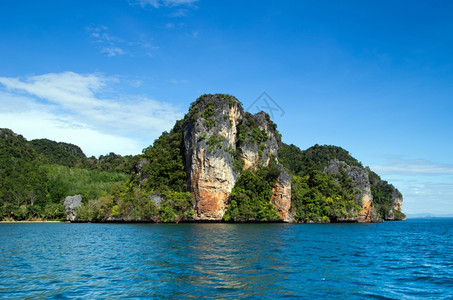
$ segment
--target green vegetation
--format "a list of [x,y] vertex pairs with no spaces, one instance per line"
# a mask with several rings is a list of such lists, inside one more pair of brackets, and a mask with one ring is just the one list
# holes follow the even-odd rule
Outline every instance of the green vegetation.
[[[159,191],[168,189],[174,191],[181,192],[185,192],[186,190],[187,175],[184,168],[183,155],[182,151],[183,133],[182,127],[183,123],[181,120],[176,122],[175,126],[169,133],[165,132],[156,140],[152,146],[145,149],[142,158],[146,159],[148,163],[143,167],[143,172],[147,174],[147,181],[140,184],[142,188],[148,191]],[[134,183],[139,184],[138,182],[139,178],[134,178]]]
[[340,147],[327,145],[322,146],[318,145],[313,146],[304,151],[300,150],[300,148],[292,144],[291,145],[283,144],[279,150],[279,157],[280,161],[293,175],[304,176],[312,169],[323,171],[325,167],[327,167],[329,163],[332,159],[337,159],[345,162],[349,165],[363,168],[360,162],[359,162],[350,155],[349,152]]
[[[318,222],[344,220],[355,216],[360,209],[357,191],[351,179],[344,170],[340,170],[340,174],[330,174],[323,172],[332,159],[337,159],[351,166],[355,166],[364,169],[361,163],[356,160],[345,150],[337,146],[315,145],[302,152],[297,146],[283,144],[279,151],[279,160],[293,176],[292,185],[292,202],[296,220],[303,222],[312,221]],[[385,219],[392,218],[394,213],[395,218],[404,219],[404,214],[393,209],[393,200],[395,195],[401,197],[400,193],[391,185],[384,181],[375,173],[368,168],[364,168],[368,171],[374,207],[379,217]]]
[[[46,183],[46,174],[40,168],[39,156],[31,145],[21,136],[7,129],[0,129],[0,218],[5,219],[24,220],[28,219],[39,218],[45,214],[51,215],[51,207],[46,205],[59,204],[55,199],[49,199]],[[56,218],[60,218],[60,214],[57,213]]]
[[245,122],[244,122],[238,126],[238,138],[239,142],[243,143],[245,142],[254,143],[258,145],[263,142],[267,141],[269,138],[265,130],[260,129],[253,117],[254,116],[247,112],[245,114]]
[[227,101],[228,101],[228,103],[230,107],[233,106],[234,102],[234,97],[230,95],[226,94],[219,94],[215,95],[217,96],[221,99]]
[[279,175],[280,175],[280,171],[275,163],[270,166],[261,168],[254,172],[249,169],[242,171],[230,195],[230,204],[224,216],[224,221],[233,221],[237,222],[252,221],[270,221],[279,219],[280,217],[271,202],[272,190]]
[[101,197],[96,201],[89,201],[79,210],[78,217],[88,221],[113,221],[117,220],[128,221],[178,222],[185,218],[190,218],[194,213],[193,209],[194,201],[192,196],[187,190],[187,175],[184,168],[182,149],[183,135],[183,121],[179,120],[169,133],[165,132],[156,140],[153,145],[145,149],[143,154],[136,159],[144,162],[140,171],[141,174],[133,173],[130,179],[124,183],[115,185],[111,193]]
[[379,217],[385,219],[394,218],[398,220],[402,220],[406,217],[403,213],[393,209],[393,200],[395,196],[401,198],[402,198],[401,193],[392,185],[387,182],[382,180],[379,175],[367,168],[371,185],[371,190],[373,197],[373,204]]
[[[215,115],[215,104],[232,106],[239,103],[230,95],[218,94],[214,95],[203,95],[194,102],[183,120],[177,121],[171,132],[165,132],[138,156],[123,156],[113,153],[87,158],[79,147],[68,143],[59,143],[45,139],[29,141],[7,129],[0,129],[0,220],[22,220],[37,219],[60,220],[65,218],[63,203],[66,196],[80,194],[83,199],[83,205],[77,212],[78,219],[88,221],[136,221],[177,222],[193,217],[194,199],[188,189],[187,175],[184,158],[184,141],[183,126],[188,129],[200,120],[208,130],[214,127],[218,119],[229,120],[229,114]],[[292,176],[292,212],[297,222],[325,222],[355,220],[361,208],[360,192],[356,187],[344,166],[340,165],[338,173],[327,172],[326,168],[333,159],[337,159],[349,165],[364,169],[361,163],[340,147],[315,145],[304,151],[293,145],[281,144],[281,137],[276,126],[267,114],[252,115],[245,112],[243,121],[237,127],[238,141],[234,147],[226,146],[224,150],[230,153],[233,161],[233,169],[239,177],[230,195],[228,208],[223,219],[227,221],[271,221],[281,218],[271,202],[272,190],[281,171],[276,157],[270,155],[270,165],[256,170],[243,170],[245,164],[240,154],[245,145],[262,158],[273,141],[266,132],[272,133],[280,146],[278,160]],[[367,168],[373,197],[373,204],[379,216],[385,219],[404,219],[405,215],[394,209],[395,200],[402,196],[398,190]],[[199,134],[198,141],[205,143],[212,154],[223,147],[225,139],[222,135],[206,131]],[[262,129],[265,118],[268,128]]]
[[350,177],[341,169],[339,174],[324,173],[324,170],[332,159],[338,159],[354,166],[362,166],[359,162],[350,156],[348,152],[340,147],[332,146],[322,146],[316,145],[304,151],[300,150],[297,146],[283,144],[279,151],[279,160],[292,175],[292,207],[296,221],[301,222],[331,222],[356,217],[361,208],[358,197],[358,193]]
[[204,124],[207,128],[208,130],[215,126],[216,122],[215,118],[213,118],[214,114],[214,110],[215,102],[213,101],[208,101],[206,107],[201,114],[201,115],[205,120],[204,119]]
[[208,118],[205,119],[204,124],[208,130],[212,128],[216,125],[216,120],[213,118],[208,117]]
[[294,216],[297,222],[328,222],[332,221],[345,220],[352,217],[356,217],[361,208],[357,200],[358,195],[351,180],[345,173],[335,174],[336,175],[320,172],[312,169],[308,174],[302,177],[294,175],[292,177],[292,207],[294,211]]
[[187,192],[179,192],[171,191],[167,189],[161,192],[152,193],[137,186],[130,182],[114,186],[112,194],[100,197],[97,201],[92,200],[82,206],[77,215],[81,220],[90,221],[139,221],[164,222],[178,222],[193,215],[193,198],[191,194]]
[[43,165],[39,168],[44,171],[47,179],[48,195],[51,199],[64,199],[66,196],[80,194],[85,201],[90,200],[94,200],[110,193],[113,185],[118,182],[124,182],[129,178],[128,174],[74,168],[58,165]]
[[[22,137],[7,129],[0,129],[0,219],[19,220],[31,220],[35,219],[60,220],[65,218],[63,203],[65,197],[70,195],[81,194],[85,200],[94,199],[111,192],[111,187],[117,182],[124,182],[130,176],[119,172],[103,172],[96,170],[92,170],[83,152],[75,145],[64,143],[58,143],[44,139],[28,142]],[[95,167],[106,166],[106,170],[111,168],[104,162],[100,163],[96,160]],[[120,161],[119,156],[113,154],[109,156],[115,156]],[[124,164],[123,160],[118,165]]]
[[267,122],[268,125],[269,123],[270,130],[273,134],[275,137],[279,146],[280,145],[282,144],[282,137],[278,130],[277,129],[277,124],[274,123],[270,118],[269,114],[265,113],[265,118]]
[[212,135],[207,141],[206,143],[208,144],[208,150],[211,151],[215,151],[216,148],[222,149],[222,142],[224,141],[224,137],[219,135]]
[[110,172],[118,172],[127,174],[131,174],[130,173],[134,165],[134,161],[132,156],[124,156],[118,155],[112,152],[107,155],[102,155],[97,159],[93,157],[89,158],[90,164],[90,169],[95,170]]
[[30,143],[37,153],[42,155],[43,159],[43,163],[50,164],[57,164],[70,167],[87,167],[87,162],[86,157],[82,150],[77,146],[71,144],[65,143],[59,143],[46,139],[38,139],[36,140],[32,140]]

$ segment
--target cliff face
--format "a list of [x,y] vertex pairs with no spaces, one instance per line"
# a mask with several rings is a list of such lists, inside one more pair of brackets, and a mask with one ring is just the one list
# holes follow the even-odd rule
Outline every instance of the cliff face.
[[291,204],[291,177],[284,169],[282,165],[280,165],[280,175],[277,179],[275,186],[273,189],[273,194],[271,198],[271,202],[274,206],[284,222],[292,222],[294,217],[290,214]]
[[401,215],[402,213],[402,203],[403,201],[401,193],[395,188],[391,186],[393,189],[391,199],[392,206],[390,210],[389,209],[389,214],[386,219],[389,220],[404,220],[407,218],[403,215]]
[[327,172],[338,174],[342,172],[351,179],[354,187],[357,191],[356,203],[361,207],[361,210],[351,212],[353,216],[345,219],[340,219],[337,221],[344,222],[346,221],[351,222],[355,221],[361,223],[375,222],[380,221],[373,205],[373,198],[369,179],[369,175],[367,171],[358,167],[349,165],[344,162],[337,159],[333,159],[325,170]]
[[385,220],[405,220],[406,218],[402,211],[403,196],[394,186],[386,181],[381,179],[375,172],[369,171],[370,177],[371,189],[373,193],[374,203],[376,210],[381,218]]
[[[228,205],[228,198],[234,186],[241,171],[249,168],[255,170],[262,166],[267,166],[271,159],[277,158],[279,143],[279,136],[269,118],[263,113],[252,115],[243,111],[239,101],[234,97],[226,95],[204,95],[192,104],[191,108],[186,116],[183,127],[183,143],[185,162],[185,167],[188,177],[188,187],[195,200],[195,220],[212,221],[221,221]],[[272,200],[283,220],[288,221],[291,202],[290,188],[291,184],[289,175],[281,173],[274,189]]]

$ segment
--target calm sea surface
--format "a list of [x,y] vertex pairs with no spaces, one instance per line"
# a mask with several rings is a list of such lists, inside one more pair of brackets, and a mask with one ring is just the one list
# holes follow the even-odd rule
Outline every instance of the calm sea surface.
[[16,224],[0,224],[0,298],[177,298],[376,298],[380,299],[423,298],[453,299],[453,219],[414,220],[403,222],[388,222],[381,224],[329,224],[307,225],[281,224],[68,224],[62,223]]

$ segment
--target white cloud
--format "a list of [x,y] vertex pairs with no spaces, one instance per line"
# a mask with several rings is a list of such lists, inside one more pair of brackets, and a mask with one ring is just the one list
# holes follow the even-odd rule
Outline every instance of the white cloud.
[[443,182],[446,178],[444,180],[432,181],[436,179],[432,178],[427,180],[411,180],[400,176],[398,183],[399,190],[402,192],[404,198],[403,207],[403,211],[412,214],[426,213],[435,214],[453,214],[453,184],[450,182]]
[[179,84],[184,84],[188,83],[188,80],[182,79],[183,80],[171,79],[170,81],[171,83],[176,85]]
[[155,8],[160,8],[158,7],[165,6],[172,7],[186,5],[191,5],[199,1],[197,0],[137,0],[130,3],[139,5],[142,7],[151,6]]
[[[156,101],[145,97],[115,94],[110,85],[117,80],[98,74],[79,74],[71,72],[53,73],[36,76],[31,76],[24,79],[0,77],[0,83],[5,87],[0,89],[0,127],[7,127],[29,139],[40,138],[46,138],[73,143],[81,146],[87,155],[98,155],[107,153],[111,151],[122,154],[138,154],[165,130],[169,130],[177,119],[182,116],[178,109],[170,104]],[[109,91],[116,96],[106,96]]]
[[113,57],[118,55],[122,55],[126,53],[123,49],[116,47],[106,47],[101,50],[101,53],[104,53],[108,55],[106,56]]
[[453,213],[453,164],[435,162],[423,159],[406,159],[399,157],[387,158],[387,163],[380,165],[371,165],[370,168],[375,171],[397,187],[403,195],[404,199],[403,206],[403,211],[409,214],[444,214]]
[[371,165],[370,168],[378,173],[383,174],[395,174],[418,175],[438,175],[453,174],[453,164],[445,164],[428,161],[429,160],[419,159],[411,160],[399,158],[393,158],[388,160],[388,163],[384,165]]
[[106,55],[109,57],[113,57],[126,54],[130,56],[141,55],[151,56],[153,52],[160,48],[151,43],[152,38],[151,38],[144,34],[139,35],[131,38],[123,39],[111,34],[108,27],[103,25],[90,27],[86,28],[93,42],[97,47],[101,53]]

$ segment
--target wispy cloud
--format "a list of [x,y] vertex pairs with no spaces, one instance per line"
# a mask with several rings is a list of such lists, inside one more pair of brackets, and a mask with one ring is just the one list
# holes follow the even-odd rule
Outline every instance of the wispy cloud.
[[125,51],[122,49],[118,47],[106,47],[101,49],[101,52],[107,54],[107,56],[111,57],[119,55],[125,54]]
[[85,28],[90,34],[90,36],[95,43],[97,44],[100,49],[100,53],[106,54],[107,56],[112,57],[126,54],[126,51],[121,47],[125,42],[121,39],[109,33],[107,26],[101,25],[100,26],[90,27]]
[[444,175],[453,174],[453,165],[451,164],[438,163],[422,159],[414,159],[392,158],[384,165],[372,165],[369,167],[379,173],[386,174],[393,174],[416,175]]
[[410,213],[431,213],[435,214],[448,213],[453,213],[453,164],[435,162],[424,159],[406,159],[399,157],[389,157],[385,164],[375,165],[371,165],[370,168],[391,182],[402,192],[404,198],[403,211]]
[[96,44],[100,53],[107,55],[109,57],[113,57],[122,55],[137,56],[143,55],[148,56],[152,56],[155,50],[160,48],[151,43],[153,39],[142,33],[135,37],[121,38],[110,33],[110,29],[104,25],[95,26],[87,27],[86,29],[90,36],[94,44]]
[[192,5],[199,1],[197,0],[138,0],[129,2],[133,5],[140,5],[141,7],[152,6],[150,7],[158,8],[162,6],[173,7],[186,5]]
[[[440,214],[453,213],[453,183],[448,182],[448,178],[442,178],[442,180],[437,181],[415,180],[411,180],[403,177],[399,177],[402,179],[398,181],[398,186],[404,197],[403,210],[408,213],[425,213]],[[436,178],[430,178],[434,180]]]
[[187,9],[178,9],[172,13],[171,14],[170,16],[173,17],[184,17],[188,15],[189,14],[189,10]]
[[117,79],[104,76],[100,74],[79,74],[71,72],[64,72],[17,78],[0,77],[0,127],[7,127],[31,139],[45,137],[60,141],[75,143],[82,147],[87,153],[96,155],[105,154],[107,148],[122,154],[138,154],[165,130],[169,130],[177,119],[182,116],[180,110],[170,104],[140,96],[130,95],[118,95],[112,88],[112,83],[118,83]]

